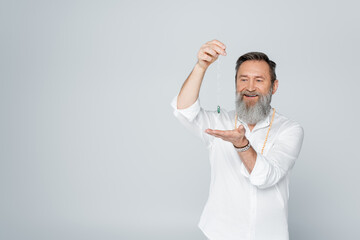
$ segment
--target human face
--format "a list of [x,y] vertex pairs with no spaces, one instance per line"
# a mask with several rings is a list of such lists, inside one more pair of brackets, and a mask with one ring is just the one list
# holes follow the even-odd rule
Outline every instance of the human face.
[[[239,68],[237,73],[236,92],[240,92],[244,93],[243,97],[243,101],[245,102],[247,106],[252,106],[259,101],[259,95],[267,95],[270,90],[271,86],[271,82],[270,69],[268,64],[264,61],[249,60],[242,63]],[[272,94],[276,92],[278,85],[278,80],[275,80],[273,85]]]

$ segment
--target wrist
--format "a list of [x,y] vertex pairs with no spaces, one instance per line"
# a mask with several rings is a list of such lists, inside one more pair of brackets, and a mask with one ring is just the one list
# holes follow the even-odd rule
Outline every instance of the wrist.
[[234,149],[238,152],[244,152],[248,150],[251,146],[250,141],[247,140],[247,144],[243,146],[239,147],[236,147],[233,143]]
[[243,148],[247,146],[249,142],[247,138],[245,136],[243,139],[236,143],[233,143],[233,146],[237,148]]
[[195,69],[201,71],[202,72],[206,72],[206,71],[208,67],[209,66],[205,67],[207,66],[202,66],[199,62],[199,60],[195,65]]

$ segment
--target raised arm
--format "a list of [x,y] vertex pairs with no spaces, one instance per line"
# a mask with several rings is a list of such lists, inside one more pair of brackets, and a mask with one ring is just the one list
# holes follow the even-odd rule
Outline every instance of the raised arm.
[[203,79],[206,71],[209,66],[215,61],[216,61],[219,55],[220,54],[226,56],[226,46],[218,40],[212,40],[202,45],[197,55],[198,60],[190,74],[183,84],[178,96],[177,105],[177,109],[184,109],[190,106],[198,99],[201,85]]

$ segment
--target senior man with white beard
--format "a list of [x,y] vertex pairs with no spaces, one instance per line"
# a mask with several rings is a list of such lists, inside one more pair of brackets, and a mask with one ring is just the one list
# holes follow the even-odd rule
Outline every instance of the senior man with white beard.
[[236,63],[236,72],[235,79],[236,93],[235,110],[229,111],[223,109],[219,112],[205,110],[200,106],[199,95],[201,84],[207,69],[221,55],[226,56],[226,48],[224,44],[216,39],[202,45],[197,55],[198,61],[183,85],[179,93],[172,101],[173,112],[177,119],[204,142],[209,151],[211,171],[211,179],[208,199],[202,213],[198,226],[209,240],[267,240],[271,239],[282,240],[289,239],[288,220],[289,176],[301,149],[304,132],[299,123],[289,119],[275,111],[271,106],[271,97],[276,91],[278,87],[275,70],[276,64],[263,53],[259,52],[250,52],[239,57]]

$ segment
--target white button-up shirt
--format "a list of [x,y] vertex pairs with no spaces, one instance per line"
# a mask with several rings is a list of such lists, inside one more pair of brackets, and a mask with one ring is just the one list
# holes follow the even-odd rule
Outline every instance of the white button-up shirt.
[[237,128],[241,123],[246,129],[245,135],[257,153],[256,163],[250,175],[231,143],[205,133],[205,129],[230,130],[235,129],[235,110],[229,111],[222,109],[220,113],[204,110],[200,105],[199,99],[186,109],[177,109],[177,95],[172,101],[173,113],[180,122],[204,142],[209,151],[211,178],[209,196],[199,221],[198,226],[209,240],[289,240],[288,222],[289,176],[301,149],[304,134],[303,129],[297,122],[291,120],[276,112],[263,154],[261,152],[272,116],[272,112],[263,120],[257,123],[251,132],[246,123],[239,119],[237,121]]

